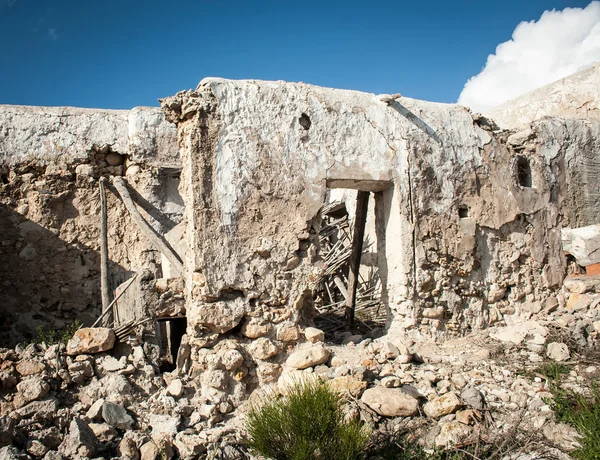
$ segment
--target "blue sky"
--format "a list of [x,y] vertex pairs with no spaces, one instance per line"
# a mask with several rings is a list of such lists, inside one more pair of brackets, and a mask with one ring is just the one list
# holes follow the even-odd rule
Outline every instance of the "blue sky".
[[195,86],[205,76],[301,81],[324,86],[353,89],[377,93],[401,93],[406,96],[443,102],[455,102],[468,79],[479,73],[498,44],[510,39],[514,29],[522,21],[538,20],[545,10],[587,6],[589,1],[512,0],[477,2],[412,1],[408,2],[287,0],[283,1],[139,1],[88,0],[66,1],[0,0],[0,104],[51,105],[109,108],[130,108],[137,105],[158,105],[157,99]]

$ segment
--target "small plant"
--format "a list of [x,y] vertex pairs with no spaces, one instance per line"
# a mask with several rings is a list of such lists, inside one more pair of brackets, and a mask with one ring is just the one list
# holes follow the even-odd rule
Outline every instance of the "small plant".
[[360,458],[367,445],[370,432],[357,421],[346,422],[342,411],[343,403],[341,396],[323,382],[298,382],[290,388],[287,396],[267,400],[261,407],[252,409],[248,415],[247,422],[250,449],[268,458],[279,460],[350,460]]
[[562,388],[556,381],[551,386],[551,390],[553,394],[553,399],[551,402],[551,406],[556,415],[557,419],[574,427],[582,437],[580,441],[581,447],[570,454],[574,457],[583,460],[600,460],[600,388],[594,381],[591,385],[591,397],[586,397],[580,394]]
[[42,344],[43,343],[49,346],[61,343],[66,344],[74,334],[83,324],[78,320],[75,320],[64,328],[59,330],[52,329],[48,330],[43,329],[42,326],[38,326],[30,343]]
[[548,381],[553,382],[559,382],[562,375],[569,374],[570,368],[563,364],[554,362],[550,362],[541,366],[534,371],[535,372],[544,376]]

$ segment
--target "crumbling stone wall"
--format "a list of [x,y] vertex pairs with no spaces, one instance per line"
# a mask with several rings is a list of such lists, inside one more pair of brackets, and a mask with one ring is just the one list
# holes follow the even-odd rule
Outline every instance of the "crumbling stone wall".
[[[194,90],[161,101],[168,119],[177,124],[182,156],[190,256],[186,262],[191,335],[220,334],[241,324],[269,322],[280,314],[293,323],[303,317],[299,312],[320,266],[314,239],[319,221],[316,217],[329,188],[352,188],[383,193],[386,244],[379,247],[379,258],[387,261],[386,286],[390,330],[426,335],[463,334],[513,314],[529,316],[538,312],[562,280],[566,266],[560,248],[561,205],[555,193],[569,193],[561,173],[540,149],[547,140],[541,127],[539,135],[506,141],[508,135],[486,119],[474,117],[463,107],[417,101],[401,97],[381,99],[374,95],[279,82],[233,81],[206,79]],[[519,184],[519,166],[524,161],[530,169],[532,184]],[[568,149],[570,139],[564,139],[561,148]],[[229,318],[226,325],[217,324],[220,318]]]
[[[36,327],[60,328],[76,319],[91,325],[100,311],[99,253],[100,203],[98,180],[101,176],[126,176],[149,212],[147,218],[159,232],[165,233],[178,223],[183,208],[177,191],[179,163],[174,138],[174,128],[166,123],[159,110],[139,108],[129,111],[106,111],[63,108],[7,107],[0,107],[0,226],[2,263],[0,267],[0,336],[4,346],[30,338]],[[108,191],[109,253],[113,288],[142,268],[151,269],[157,277],[161,276],[162,256],[146,242],[115,195]]]

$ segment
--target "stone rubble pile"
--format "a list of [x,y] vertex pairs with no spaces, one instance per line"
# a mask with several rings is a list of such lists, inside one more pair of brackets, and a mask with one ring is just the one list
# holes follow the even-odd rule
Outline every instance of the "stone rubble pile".
[[[421,441],[429,448],[460,444],[480,435],[485,425],[500,433],[522,423],[524,430],[539,431],[561,450],[568,451],[577,446],[577,433],[566,425],[558,423],[547,401],[552,395],[544,378],[532,372],[547,358],[562,362],[571,358],[567,343],[554,342],[549,328],[534,321],[493,329],[442,344],[415,342],[405,337],[372,339],[352,336],[345,346],[324,345],[322,332],[312,327],[303,331],[307,340],[294,348],[272,339],[264,337],[248,341],[229,335],[203,349],[184,340],[178,358],[178,370],[161,373],[156,365],[157,350],[149,344],[115,344],[111,329],[80,329],[66,347],[31,344],[0,352],[0,459],[41,458],[48,460],[84,458],[119,458],[148,460],[170,458],[198,458],[208,452],[216,452],[223,458],[243,458],[235,448],[244,440],[243,413],[265,394],[285,394],[290,384],[307,379],[320,379],[347,397],[347,415],[377,426],[393,421],[398,424],[413,420],[428,420]],[[594,378],[600,371],[592,367],[574,368],[564,381],[571,388],[581,391],[580,377]],[[547,321],[559,321],[560,306]],[[583,290],[579,283],[567,283],[567,288]],[[575,312],[586,317],[594,308]],[[568,305],[563,315],[571,314]]]

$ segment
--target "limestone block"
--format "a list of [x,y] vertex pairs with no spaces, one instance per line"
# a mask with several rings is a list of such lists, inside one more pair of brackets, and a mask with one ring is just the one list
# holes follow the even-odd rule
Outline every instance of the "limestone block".
[[379,414],[387,417],[406,416],[410,416],[415,415],[418,411],[419,404],[418,400],[400,390],[391,388],[387,388],[380,386],[376,386],[365,391],[360,400]]
[[426,415],[432,418],[437,419],[445,415],[453,413],[463,405],[459,397],[455,393],[451,392],[439,397],[433,399],[425,404],[423,408]]
[[43,378],[39,377],[33,377],[31,378],[22,380],[17,386],[19,393],[22,398],[26,403],[40,399],[46,395],[50,389],[49,384],[45,382]]
[[464,424],[457,421],[445,423],[440,425],[440,432],[435,441],[436,447],[446,447],[452,445],[457,445],[464,441],[472,432],[472,428]]
[[75,332],[73,336],[67,344],[67,354],[71,355],[90,354],[102,352],[110,350],[114,345],[116,338],[113,330],[109,328],[82,328]]
[[37,374],[43,372],[46,368],[45,364],[39,361],[31,359],[26,359],[19,362],[16,366],[17,372],[23,376],[28,376]]
[[304,333],[306,340],[312,343],[323,342],[325,339],[325,334],[322,330],[312,327],[309,327],[305,328]]
[[321,364],[326,362],[330,355],[330,351],[321,345],[310,345],[312,346],[302,348],[292,353],[288,358],[286,362],[287,366],[297,369],[303,369]]

